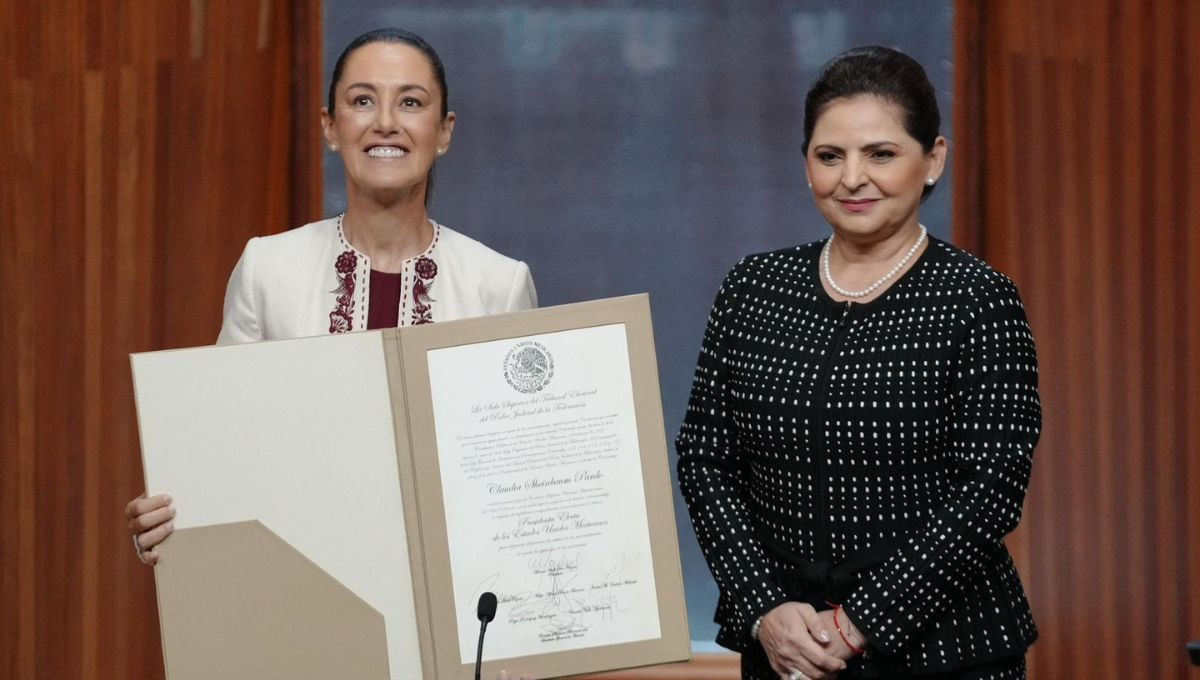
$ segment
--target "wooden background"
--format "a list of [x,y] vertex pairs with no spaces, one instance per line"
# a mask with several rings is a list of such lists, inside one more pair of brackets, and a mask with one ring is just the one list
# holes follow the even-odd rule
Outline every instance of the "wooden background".
[[151,571],[130,559],[132,545],[122,518],[123,505],[143,488],[133,411],[128,356],[129,352],[210,343],[216,338],[225,283],[247,237],[300,223],[319,211],[317,155],[321,152],[311,83],[319,83],[319,18],[315,2],[266,1],[0,0],[0,274],[0,450],[0,677],[15,680],[162,677],[162,663]]
[[[0,678],[161,678],[162,669],[151,573],[135,561],[120,510],[141,487],[127,353],[212,342],[225,280],[247,237],[303,223],[319,212],[320,17],[318,0],[0,1],[0,149],[0,399]],[[955,238],[1013,276],[1023,291],[1039,343],[1046,422],[1024,524],[1012,541],[1043,634],[1031,656],[1031,678],[1192,678],[1182,644],[1200,636],[1200,271],[1200,87],[1200,9],[1188,0],[1009,1],[990,3],[961,0],[956,4]],[[704,657],[697,668],[628,673],[619,677],[737,677],[728,657]]]
[[1016,279],[1029,311],[1039,350],[1045,422],[1023,524],[1013,541],[1042,635],[1031,656],[1031,678],[1200,678],[1200,669],[1190,670],[1183,645],[1200,637],[1200,259],[1200,57],[1200,4],[1190,0],[1007,1],[982,3],[956,3],[955,238]]

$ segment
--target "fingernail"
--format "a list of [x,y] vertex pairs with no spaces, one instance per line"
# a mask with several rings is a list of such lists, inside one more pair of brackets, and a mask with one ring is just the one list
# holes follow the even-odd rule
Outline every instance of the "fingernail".
[[176,513],[176,509],[172,504],[170,507],[169,505],[169,510],[170,516],[174,517]]
[[827,643],[830,642],[831,638],[827,631],[822,630],[819,636],[822,641]]
[[168,494],[164,494],[164,501],[169,504],[173,501],[172,496]]

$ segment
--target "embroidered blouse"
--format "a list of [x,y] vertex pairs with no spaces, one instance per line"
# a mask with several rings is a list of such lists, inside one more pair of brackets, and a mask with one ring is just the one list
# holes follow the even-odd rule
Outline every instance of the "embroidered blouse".
[[[313,223],[281,234],[250,239],[229,280],[225,298],[223,323],[217,344],[227,344],[365,330],[370,302],[370,260],[347,241],[336,218]],[[536,306],[536,293],[528,265],[500,254],[477,241],[431,220],[435,235],[425,251],[403,263],[398,317],[399,325],[412,325],[527,309]]]
[[940,672],[1022,654],[1037,636],[1029,605],[1002,538],[1018,524],[1041,422],[1035,348],[1019,295],[1011,281],[973,256],[933,238],[917,263],[879,298],[864,304],[837,303],[824,292],[818,277],[820,242],[748,257],[733,268],[720,289],[707,324],[685,420],[677,439],[679,481],[698,539],[720,591],[718,643],[741,652],[759,644],[750,637],[752,622],[789,598],[785,585],[798,568],[794,560],[834,564],[884,545],[891,553],[865,572],[842,603],[847,614],[868,637],[873,654],[914,672]]

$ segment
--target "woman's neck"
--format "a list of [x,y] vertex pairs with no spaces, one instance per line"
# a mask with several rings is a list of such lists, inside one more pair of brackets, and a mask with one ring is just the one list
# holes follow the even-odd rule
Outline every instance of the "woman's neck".
[[834,259],[852,267],[868,267],[893,260],[909,248],[919,235],[921,228],[918,222],[914,221],[889,234],[879,236],[863,237],[848,233],[836,232],[834,240]]
[[351,198],[342,222],[343,233],[354,248],[363,253],[370,259],[372,269],[385,272],[401,272],[404,262],[426,251],[433,237],[433,230],[423,201],[402,201],[385,205],[369,200]]
[[[911,268],[928,245],[927,239],[921,239],[922,229],[918,223],[914,222],[882,238],[871,239],[861,238],[856,239],[844,233],[836,233],[822,254],[823,261],[822,284],[827,292],[833,299],[841,301],[868,302],[880,296]],[[871,291],[864,295],[846,296],[834,289],[834,284],[828,277],[833,278],[843,291]]]

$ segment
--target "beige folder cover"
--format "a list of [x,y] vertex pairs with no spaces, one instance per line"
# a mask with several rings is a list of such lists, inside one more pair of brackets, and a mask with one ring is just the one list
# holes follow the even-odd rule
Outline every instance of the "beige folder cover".
[[462,661],[458,619],[475,613],[456,611],[445,515],[455,502],[442,496],[427,353],[435,349],[620,323],[626,334],[657,602],[648,603],[659,621],[659,638],[513,658],[491,647],[484,677],[493,677],[502,668],[546,678],[688,659],[690,653],[648,298],[641,295],[418,327],[264,343],[138,354],[132,357],[148,492],[171,492],[178,509],[176,534],[162,546],[157,576],[167,678],[414,678],[463,679],[473,677],[473,664]]
[[[172,493],[177,510],[175,534],[161,546],[157,579],[166,671],[169,680],[200,678],[320,678],[356,676],[326,673],[321,665],[301,664],[300,673],[261,674],[262,668],[290,668],[286,661],[318,655],[338,662],[365,640],[384,641],[385,678],[396,680],[423,677],[396,443],[397,438],[382,333],[364,333],[232,346],[195,348],[133,355],[132,360],[147,491]],[[343,617],[334,609],[313,613],[328,620],[333,635],[320,639],[287,633],[299,625],[293,611],[282,607],[242,608],[238,601],[257,598],[256,585],[246,580],[211,580],[229,559],[277,583],[312,582],[315,570],[375,611],[376,617]],[[254,521],[265,529],[235,543],[234,527]],[[221,660],[231,647],[244,645],[241,664],[231,669]],[[245,547],[248,541],[280,541],[291,550]],[[295,588],[290,597],[317,608],[306,589]],[[185,624],[199,617],[211,623],[200,630]],[[284,631],[284,636],[264,637],[265,630]],[[191,545],[204,535],[206,550]]]
[[162,610],[187,614],[162,618],[163,639],[172,641],[166,665],[169,678],[355,678],[385,680],[390,676],[384,622],[381,614],[257,521],[180,529],[172,540],[171,557],[157,569],[158,591]]

